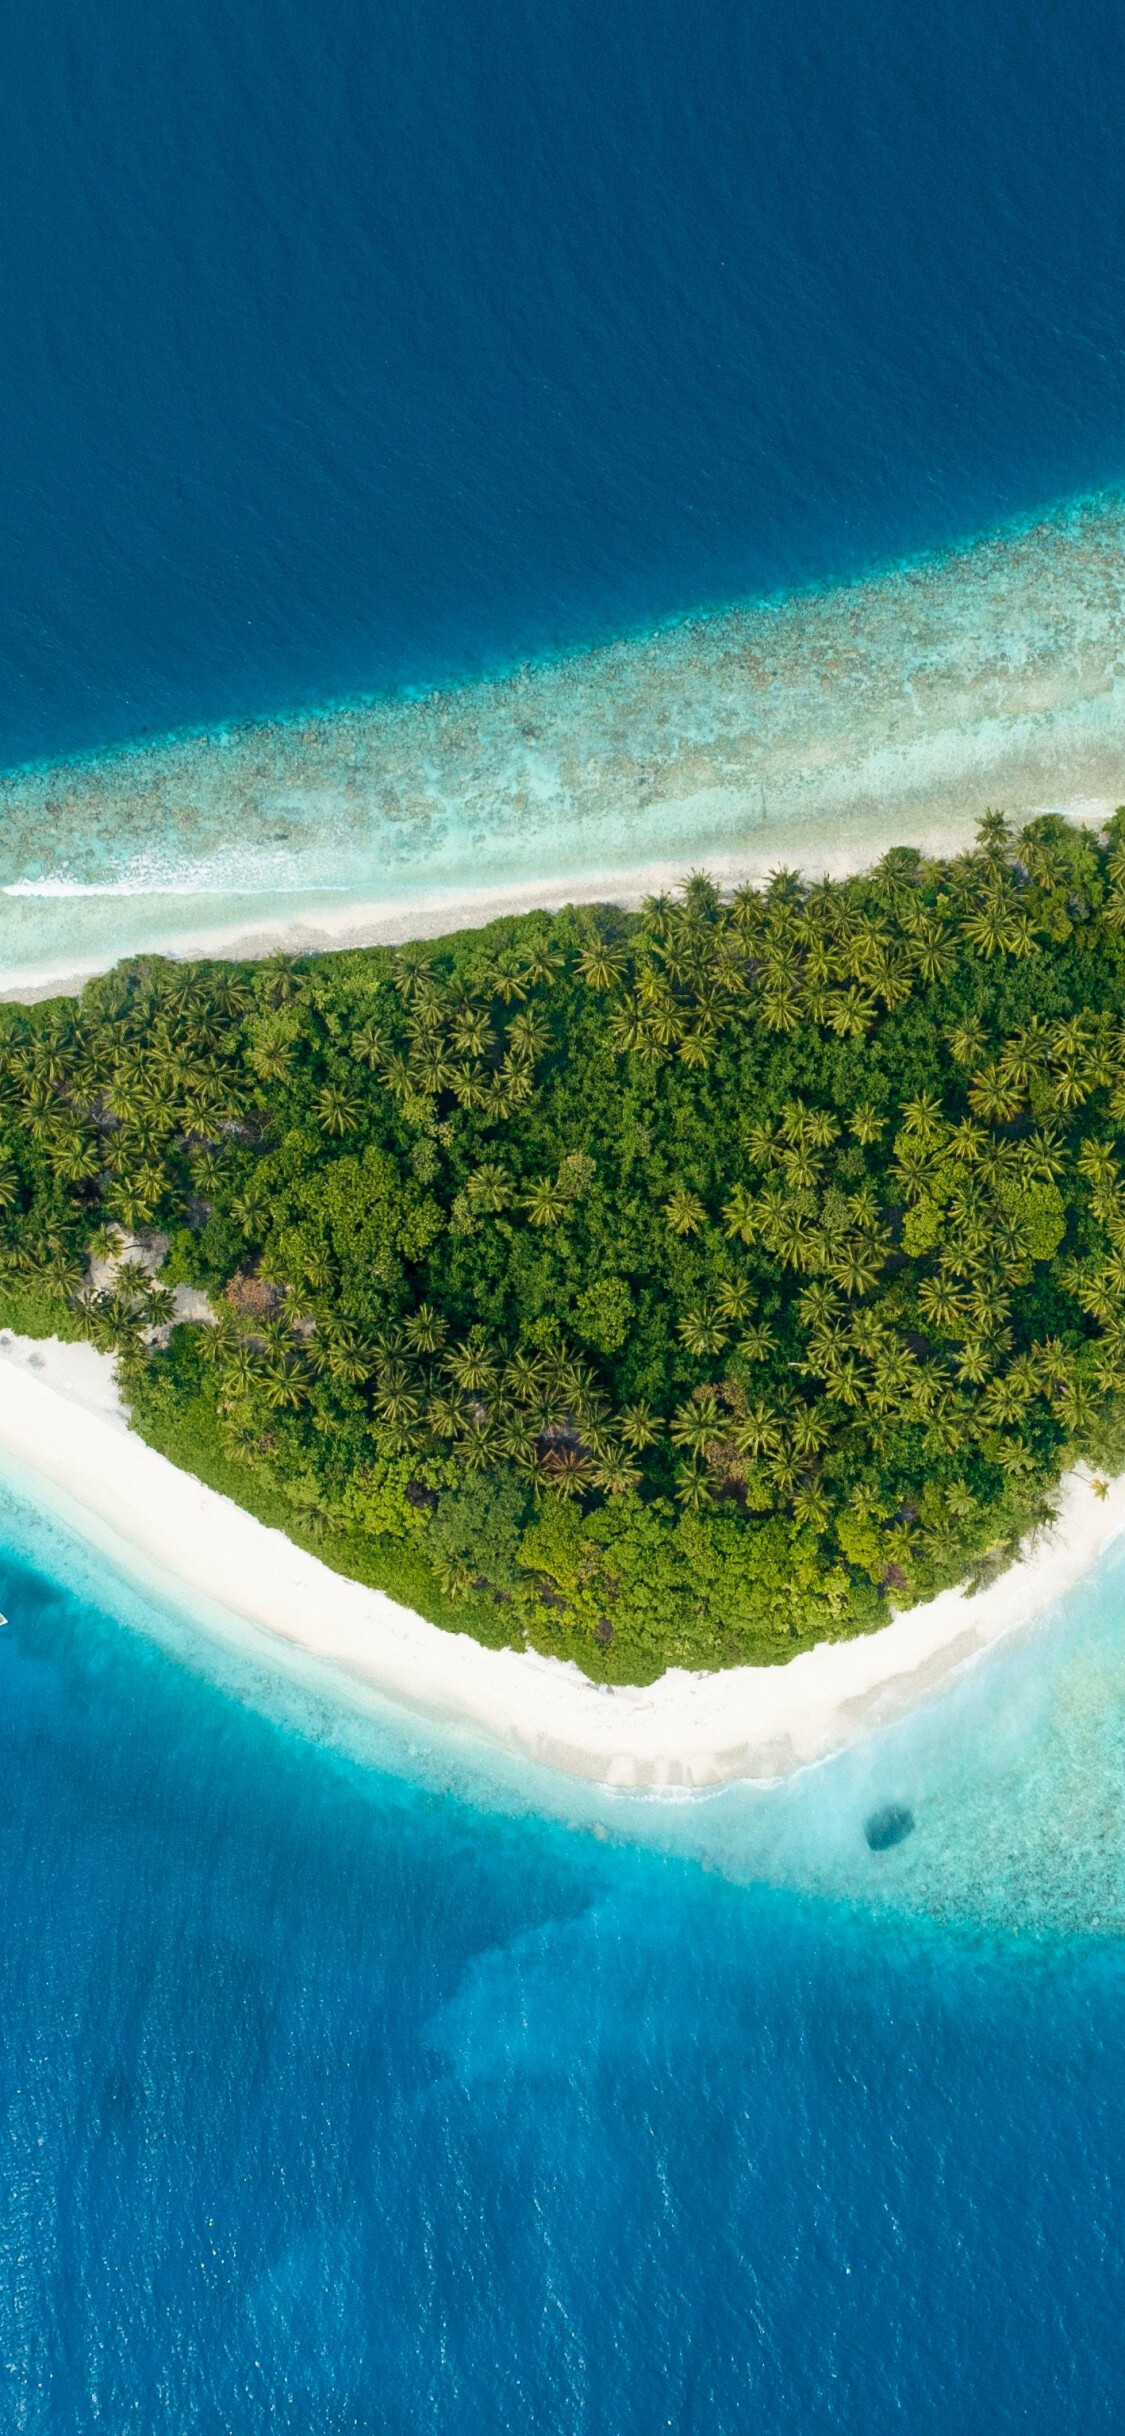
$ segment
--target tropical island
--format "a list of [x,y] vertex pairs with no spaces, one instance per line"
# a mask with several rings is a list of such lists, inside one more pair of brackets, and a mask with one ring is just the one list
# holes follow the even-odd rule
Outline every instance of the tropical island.
[[515,917],[429,943],[236,964],[141,958],[87,984],[80,998],[0,1007],[0,1324],[33,1335],[82,1335],[115,1352],[134,1427],[151,1445],[335,1568],[486,1644],[571,1658],[595,1680],[646,1685],[667,1669],[766,1665],[876,1628],[895,1611],[1009,1564],[1075,1460],[1119,1471],[1125,1457],[1125,811],[1100,834],[1045,816],[1015,834],[990,815],[971,853],[939,861],[899,847],[867,875],[809,885],[788,871],[726,896],[701,874],[635,913],[608,906]]

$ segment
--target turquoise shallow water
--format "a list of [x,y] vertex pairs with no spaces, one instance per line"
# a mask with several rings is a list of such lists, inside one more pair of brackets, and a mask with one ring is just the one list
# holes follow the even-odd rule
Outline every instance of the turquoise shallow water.
[[[834,6],[421,0],[398,14],[343,0],[197,0],[190,10],[55,0],[9,16],[1,91],[0,988],[49,981],[142,947],[351,924],[427,925],[472,886],[546,893],[654,864],[851,855],[980,809],[1125,797],[1125,283],[1121,12],[1105,4]],[[780,1791],[641,1805],[550,1782],[385,1714],[343,1711],[326,1680],[246,1642],[209,1640],[17,1498],[0,1525],[0,2428],[17,2436],[234,2435],[508,2436],[1115,2432],[1122,2420],[1122,1570],[1115,1559],[1053,1622],[916,1718]],[[915,1834],[876,1859],[862,1822],[886,1800],[911,1804]]]
[[452,690],[193,734],[98,757],[26,769],[0,781],[0,987],[65,977],[143,948],[288,939],[303,944],[448,926],[483,897],[639,891],[648,876],[707,861],[720,870],[762,868],[785,856],[818,871],[842,855],[853,863],[906,838],[966,839],[989,803],[1017,812],[1075,803],[1103,812],[1125,792],[1125,504],[1109,492],[839,591],[791,595]]
[[[1125,2106],[1120,2073],[1125,1757],[1125,1554],[1112,1559],[1058,1613],[921,1713],[778,1792],[733,1787],[704,1801],[638,1801],[565,1785],[394,1717],[349,1713],[314,1670],[271,1671],[262,1643],[210,1643],[12,1490],[0,1525],[3,2001],[0,2331],[7,2426],[38,2431],[169,2424],[181,2429],[742,2429],[1107,2429],[1119,2423],[1125,2374],[1116,2292]],[[904,1845],[873,1857],[862,1835],[872,1805],[907,1800],[918,1824]]]

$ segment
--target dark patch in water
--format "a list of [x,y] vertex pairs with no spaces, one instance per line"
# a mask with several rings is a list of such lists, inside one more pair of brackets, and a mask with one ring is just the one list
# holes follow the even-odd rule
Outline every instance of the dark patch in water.
[[866,1821],[864,1831],[868,1846],[874,1852],[884,1851],[900,1843],[914,1831],[915,1823],[913,1814],[908,1807],[892,1804],[875,1811]]

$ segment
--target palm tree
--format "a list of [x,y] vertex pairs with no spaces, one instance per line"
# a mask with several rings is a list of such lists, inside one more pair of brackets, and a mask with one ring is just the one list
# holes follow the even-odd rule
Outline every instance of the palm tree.
[[545,1376],[544,1358],[541,1353],[530,1354],[518,1348],[505,1365],[503,1377],[504,1389],[522,1405],[533,1406],[538,1402],[543,1392]]
[[975,1068],[982,1060],[986,1045],[986,1034],[980,1022],[974,1018],[965,1018],[948,1035],[951,1052],[956,1063],[965,1068]]
[[405,1321],[403,1327],[404,1336],[413,1349],[424,1354],[433,1354],[439,1351],[447,1334],[447,1322],[424,1300]]
[[642,1477],[641,1471],[630,1463],[619,1451],[609,1449],[594,1462],[591,1474],[593,1485],[609,1497],[627,1494],[639,1487]]
[[864,1148],[879,1140],[885,1128],[885,1120],[870,1102],[861,1102],[855,1109],[850,1120],[850,1129],[858,1143]]
[[20,1197],[20,1186],[18,1172],[8,1150],[0,1148],[0,1212],[7,1213],[16,1206]]
[[707,1223],[707,1213],[704,1205],[698,1195],[684,1188],[677,1188],[670,1196],[665,1205],[665,1213],[668,1225],[672,1232],[680,1237],[698,1233]]
[[713,1308],[706,1306],[698,1310],[684,1314],[679,1323],[679,1333],[687,1351],[696,1358],[720,1353],[727,1340],[727,1333]]
[[960,1165],[971,1166],[980,1165],[986,1154],[994,1156],[994,1146],[982,1127],[971,1117],[962,1120],[951,1130],[946,1147],[951,1158]]
[[617,1054],[635,1053],[645,1045],[649,1037],[647,1026],[634,1004],[626,1000],[614,1013],[610,1020],[609,1035],[611,1045]]
[[440,1038],[412,1050],[409,1069],[413,1085],[419,1096],[435,1098],[453,1086],[457,1068],[447,1056]]
[[427,949],[419,943],[409,943],[397,951],[393,960],[393,974],[394,984],[399,993],[409,1004],[418,992],[419,986],[432,978],[431,958]]
[[810,1146],[803,1142],[782,1151],[780,1165],[788,1183],[802,1192],[806,1192],[816,1186],[820,1180],[823,1163]]
[[394,1428],[410,1427],[417,1419],[420,1411],[420,1400],[408,1366],[399,1359],[383,1363],[379,1371],[372,1406],[378,1418]]
[[737,1322],[746,1319],[753,1307],[754,1298],[749,1284],[743,1279],[727,1277],[720,1280],[717,1290],[716,1301],[718,1313],[723,1319]]
[[451,1088],[459,1105],[466,1110],[479,1109],[488,1106],[489,1094],[489,1079],[484,1066],[479,1065],[463,1066],[452,1069]]
[[1125,1366],[1120,1345],[1103,1344],[1096,1359],[1094,1375],[1100,1393],[1115,1398],[1125,1396]]
[[980,1416],[987,1425],[1017,1425],[1028,1401],[1025,1383],[1013,1378],[1010,1372],[996,1377],[989,1383],[980,1402]]
[[806,1209],[799,1204],[804,1197],[795,1195],[792,1203],[771,1214],[768,1242],[784,1266],[800,1271],[817,1266],[819,1254],[819,1241]]
[[670,1436],[673,1444],[689,1451],[697,1458],[705,1458],[709,1447],[722,1437],[726,1425],[716,1395],[712,1390],[697,1391],[691,1400],[679,1408],[670,1425]]
[[620,945],[611,945],[598,937],[577,958],[577,970],[589,986],[602,993],[610,991],[622,978],[626,968],[626,953]]
[[649,1031],[662,1047],[671,1047],[679,1040],[683,1027],[683,1012],[662,977],[650,969],[641,973],[638,980],[637,1003]]
[[752,1167],[769,1168],[775,1161],[778,1154],[778,1144],[772,1122],[753,1122],[745,1129],[744,1142],[747,1159]]
[[471,1173],[465,1188],[468,1204],[473,1213],[500,1214],[513,1200],[513,1188],[510,1178],[500,1161],[485,1161]]
[[752,1242],[759,1224],[759,1207],[756,1197],[748,1187],[737,1185],[725,1203],[723,1212],[724,1230],[729,1238],[738,1237],[746,1244]]
[[923,1318],[941,1333],[950,1334],[955,1332],[959,1321],[964,1315],[964,1304],[952,1280],[940,1273],[921,1282],[918,1291],[918,1305]]
[[797,1408],[790,1425],[790,1434],[793,1447],[798,1456],[809,1457],[820,1452],[826,1444],[830,1435],[829,1425],[818,1405],[802,1405]]
[[1055,1097],[1062,1108],[1067,1109],[1081,1105],[1094,1085],[1087,1065],[1084,1060],[1082,1064],[1061,1062],[1055,1066],[1052,1075],[1052,1085]]
[[331,1136],[340,1137],[354,1129],[363,1111],[359,1100],[336,1085],[326,1085],[318,1093],[314,1102],[316,1120],[321,1130]]
[[382,1062],[384,1054],[384,1035],[380,1025],[369,1019],[358,1026],[352,1035],[350,1045],[352,1056],[359,1062],[373,1071],[377,1070]]
[[1074,1356],[1059,1338],[1047,1338],[1033,1345],[1028,1358],[1042,1390],[1052,1396],[1068,1388],[1074,1376]]
[[122,1231],[116,1223],[101,1221],[93,1232],[87,1245],[88,1259],[94,1263],[102,1263],[115,1259],[122,1249]]
[[657,892],[644,897],[642,908],[642,926],[645,933],[659,940],[667,936],[670,927],[676,916],[675,900],[665,892]]
[[732,927],[742,944],[755,936],[760,928],[764,911],[762,898],[758,890],[749,884],[744,884],[734,891],[730,906],[730,919]]
[[592,1480],[594,1467],[590,1456],[577,1447],[551,1448],[544,1460],[544,1467],[551,1487],[565,1499],[579,1497]]
[[549,986],[562,970],[565,962],[562,952],[547,941],[531,942],[528,948],[525,969],[527,979],[532,986]]
[[680,1023],[676,1026],[679,1033],[677,1056],[686,1066],[698,1071],[706,1071],[710,1067],[716,1045],[717,1035],[715,1024],[709,1017],[702,1017],[693,1027]]
[[713,1488],[707,1472],[697,1466],[681,1466],[678,1470],[675,1493],[677,1499],[688,1512],[697,1514],[706,1511],[714,1502]]
[[509,1025],[507,1035],[508,1054],[532,1063],[543,1053],[550,1041],[549,1028],[540,1014],[531,1009],[526,1009],[516,1016]]
[[831,1519],[831,1508],[826,1497],[815,1483],[805,1482],[797,1490],[792,1501],[794,1517],[800,1524],[820,1535],[826,1531]]
[[770,983],[764,988],[760,1002],[761,1019],[768,1030],[781,1033],[790,1033],[799,1027],[801,1015],[797,994],[795,977],[789,976],[784,981],[779,979]]
[[1058,1411],[1069,1436],[1076,1439],[1083,1437],[1093,1428],[1097,1417],[1094,1401],[1085,1382],[1075,1378],[1058,1396]]
[[851,1355],[843,1354],[833,1362],[830,1374],[830,1393],[834,1399],[854,1410],[868,1394],[868,1385],[863,1368]]
[[514,1053],[506,1057],[501,1068],[494,1078],[491,1095],[498,1109],[506,1117],[515,1108],[524,1104],[533,1096],[535,1085],[533,1068]]
[[91,1180],[99,1174],[102,1164],[100,1147],[97,1141],[77,1128],[70,1128],[48,1147],[48,1154],[54,1171],[61,1181],[72,1185]]
[[442,1368],[464,1394],[477,1396],[489,1394],[495,1386],[498,1365],[496,1356],[484,1342],[481,1334],[474,1330],[467,1342],[452,1348],[444,1358]]
[[1113,1193],[1119,1182],[1117,1159],[1107,1143],[1089,1139],[1080,1151],[1077,1162],[1079,1172],[1086,1176],[1097,1191]]
[[810,1329],[823,1329],[837,1318],[841,1308],[841,1297],[836,1287],[826,1280],[818,1279],[803,1289],[798,1300],[797,1309],[803,1324]]
[[1096,1270],[1090,1273],[1080,1272],[1075,1279],[1071,1290],[1083,1309],[1100,1322],[1104,1322],[1111,1317],[1117,1305],[1118,1298],[1105,1274]]
[[266,1403],[272,1410],[297,1409],[309,1398],[309,1383],[303,1367],[292,1348],[273,1357],[260,1374],[262,1389]]
[[462,1057],[481,1058],[493,1044],[494,1036],[487,1008],[471,998],[463,998],[456,1007],[450,1027],[450,1038],[455,1049]]
[[935,986],[945,979],[955,960],[955,949],[947,929],[936,916],[926,913],[919,915],[911,927],[910,950],[921,978],[927,986]]
[[542,1228],[556,1225],[566,1213],[570,1197],[556,1179],[540,1178],[521,1198],[521,1205],[525,1210],[532,1225]]
[[85,1263],[70,1247],[60,1246],[50,1257],[43,1271],[43,1282],[49,1294],[63,1300],[71,1300],[77,1297],[85,1283]]
[[868,991],[853,982],[847,989],[833,992],[828,1017],[831,1028],[842,1038],[863,1039],[877,1013],[876,1006]]
[[783,1447],[783,1433],[777,1412],[761,1398],[735,1421],[732,1434],[739,1452],[756,1460],[761,1456],[777,1456]]
[[619,1433],[626,1445],[638,1452],[657,1443],[663,1432],[663,1424],[646,1402],[640,1401],[623,1408],[618,1421]]
[[970,1104],[976,1112],[990,1123],[1002,1124],[1010,1121],[1018,1115],[1023,1105],[1023,1093],[1011,1079],[1005,1077],[1001,1066],[995,1065],[980,1070],[974,1075],[968,1094]]
[[961,935],[987,959],[1006,951],[1012,935],[1012,921],[1007,900],[1001,891],[993,889],[961,925]]
[[988,1378],[992,1365],[987,1344],[980,1338],[971,1336],[963,1344],[956,1364],[956,1377],[961,1384],[980,1385]]
[[530,984],[530,974],[526,963],[517,950],[509,949],[501,952],[493,965],[491,977],[494,996],[499,996],[506,1006],[512,1001],[526,998]]

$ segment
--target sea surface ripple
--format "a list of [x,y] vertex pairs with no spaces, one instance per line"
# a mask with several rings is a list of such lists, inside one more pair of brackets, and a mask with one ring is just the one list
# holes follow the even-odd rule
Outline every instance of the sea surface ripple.
[[608,16],[591,1],[421,0],[402,18],[355,0],[258,0],[155,11],[138,0],[52,0],[13,23],[0,95],[0,313],[0,766],[12,772],[1,803],[0,987],[50,980],[136,948],[283,930],[434,921],[473,886],[536,892],[684,859],[834,851],[993,797],[1012,807],[1121,793],[1120,487],[1125,480],[1125,50],[1110,0],[1016,18],[997,0],[884,6],[626,0]]
[[[1125,2402],[1116,2241],[1125,2151],[1120,2051],[1125,1913],[1125,1555],[1117,1552],[1059,1613],[917,1715],[776,1793],[738,1787],[699,1801],[640,1800],[569,1786],[390,1712],[369,1713],[253,1635],[224,1641],[132,1583],[9,1482],[0,1511],[0,1867],[4,1886],[0,2330],[5,2425],[38,2436],[161,2423],[183,2431],[601,2431],[784,2431],[1112,2430]],[[873,1855],[862,1832],[873,1802],[910,1804],[914,1834]]]

